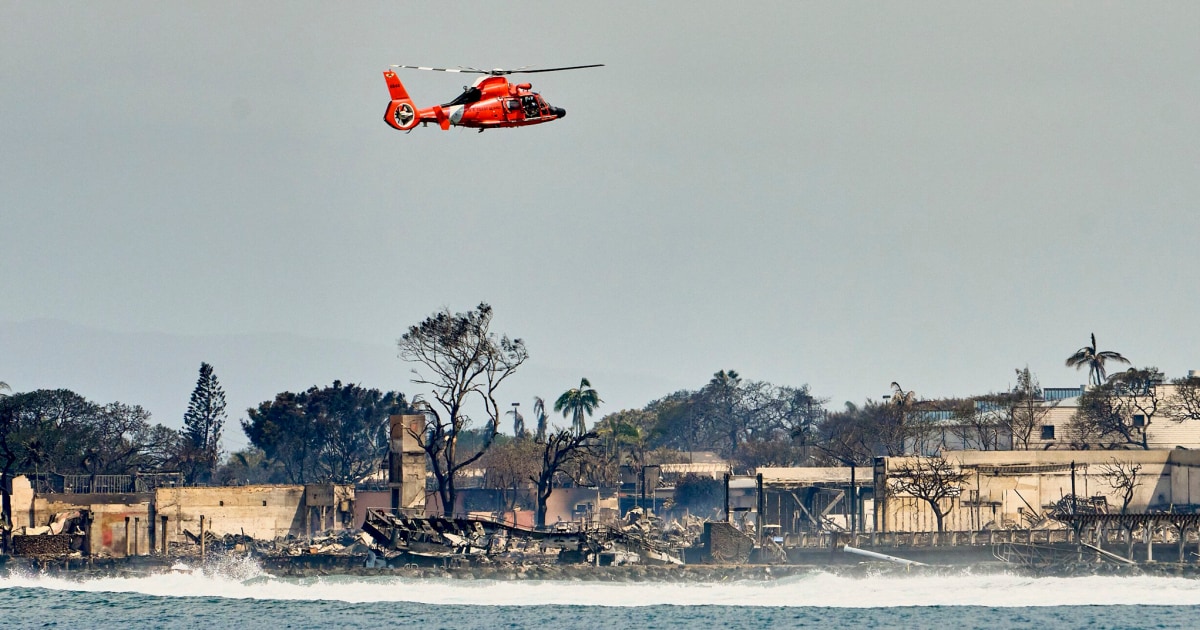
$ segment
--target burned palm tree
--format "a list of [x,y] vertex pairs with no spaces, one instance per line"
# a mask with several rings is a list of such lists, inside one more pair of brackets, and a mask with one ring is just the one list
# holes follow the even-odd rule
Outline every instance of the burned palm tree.
[[1116,351],[1099,351],[1094,333],[1091,333],[1091,345],[1082,347],[1066,359],[1066,366],[1078,369],[1087,367],[1089,371],[1089,381],[1097,386],[1102,384],[1106,377],[1105,362],[1112,361],[1127,364],[1131,362]]

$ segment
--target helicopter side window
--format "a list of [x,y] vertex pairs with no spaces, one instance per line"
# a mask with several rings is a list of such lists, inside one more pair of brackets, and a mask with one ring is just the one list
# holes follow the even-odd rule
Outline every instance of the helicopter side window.
[[505,105],[505,109],[511,111],[517,111],[521,109],[520,102],[518,99],[508,99],[504,101]]
[[449,107],[459,105],[466,105],[480,100],[481,92],[478,87],[470,87],[464,86],[464,91],[457,97],[453,100],[443,105],[443,107]]

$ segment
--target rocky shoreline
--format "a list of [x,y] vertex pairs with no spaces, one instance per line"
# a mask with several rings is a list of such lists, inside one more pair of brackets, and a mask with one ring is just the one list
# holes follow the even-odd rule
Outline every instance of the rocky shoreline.
[[128,559],[32,558],[10,558],[0,565],[0,574],[42,574],[81,580],[111,577],[137,577],[167,573],[203,573],[209,575],[267,574],[275,577],[308,579],[338,576],[454,580],[706,583],[745,581],[765,582],[815,574],[830,574],[851,578],[951,575],[1021,574],[1036,577],[1125,576],[1165,576],[1200,578],[1200,565],[1171,563],[1120,565],[1105,563],[1073,563],[1042,567],[1026,567],[1000,562],[982,562],[948,565],[907,566],[889,563],[732,565],[711,564],[600,566],[569,564],[486,564],[441,567],[395,566],[387,568],[365,567],[365,559],[352,556],[226,556],[213,558],[202,564],[195,558],[146,556]]

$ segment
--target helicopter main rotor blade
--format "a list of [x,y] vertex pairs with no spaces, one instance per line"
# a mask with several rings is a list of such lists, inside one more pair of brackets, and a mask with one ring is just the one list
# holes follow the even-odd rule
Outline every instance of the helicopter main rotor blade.
[[402,65],[392,64],[391,67],[397,68],[447,72],[458,73],[467,73],[490,74],[490,72],[469,68],[458,68],[454,69],[448,68],[423,67],[419,66]]
[[583,65],[564,67],[533,69],[499,70],[492,70],[493,73],[511,74],[520,73],[536,73],[568,70],[598,67],[602,67],[606,64],[591,64],[587,65]]
[[505,71],[504,74],[514,74],[518,72],[524,73],[545,72],[557,72],[561,70],[580,70],[580,68],[593,68],[604,67],[604,64],[589,64],[586,66],[565,66],[558,68],[533,68],[533,70],[513,70]]
[[458,73],[462,73],[485,74],[495,76],[500,76],[521,73],[537,73],[599,67],[605,66],[603,64],[595,64],[550,68],[528,69],[524,68],[512,69],[500,69],[482,70],[474,68],[463,67],[455,68],[441,68],[391,64],[393,68],[413,69],[429,71],[436,71]]

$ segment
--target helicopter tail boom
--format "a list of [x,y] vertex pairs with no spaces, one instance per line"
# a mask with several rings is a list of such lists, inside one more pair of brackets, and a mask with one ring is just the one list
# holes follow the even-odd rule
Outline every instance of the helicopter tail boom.
[[386,123],[396,129],[404,131],[411,130],[421,121],[417,109],[395,72],[391,70],[386,70],[384,75],[391,98],[384,117]]

